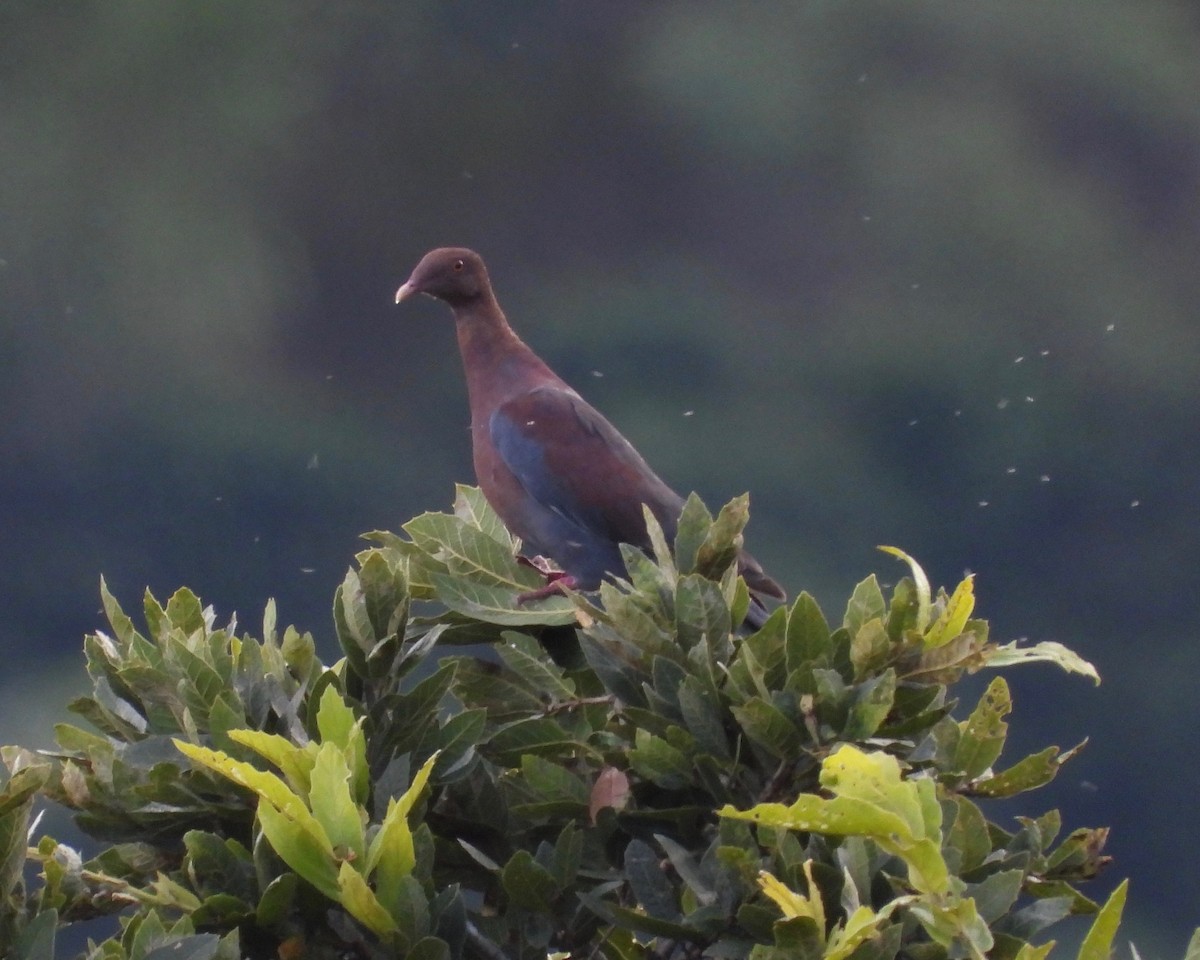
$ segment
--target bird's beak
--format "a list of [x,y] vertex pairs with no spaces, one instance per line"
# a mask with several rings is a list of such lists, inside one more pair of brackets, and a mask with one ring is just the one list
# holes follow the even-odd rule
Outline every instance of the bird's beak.
[[417,291],[410,281],[400,286],[395,295],[395,303],[399,304]]

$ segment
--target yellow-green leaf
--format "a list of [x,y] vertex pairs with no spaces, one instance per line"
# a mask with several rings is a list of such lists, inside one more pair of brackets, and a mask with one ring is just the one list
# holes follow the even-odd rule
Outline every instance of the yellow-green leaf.
[[337,879],[339,889],[338,900],[350,914],[379,936],[386,936],[398,930],[396,922],[388,911],[384,909],[364,878],[348,863],[342,863]]
[[415,852],[413,836],[402,808],[397,800],[393,798],[389,802],[383,823],[373,838],[368,851],[364,873],[373,878],[385,899],[389,899],[388,891],[398,879],[411,874],[415,866]]
[[1109,960],[1113,943],[1121,918],[1127,894],[1128,880],[1124,880],[1113,892],[1098,913],[1082,943],[1078,955],[1078,960]]
[[320,825],[314,820],[303,799],[291,790],[277,775],[260,770],[248,763],[236,760],[222,752],[174,739],[175,746],[190,759],[219,773],[236,783],[258,794],[260,798],[296,822],[303,823],[313,828],[314,834],[323,837],[328,850],[332,855],[332,846]]
[[351,794],[350,773],[344,754],[335,742],[321,743],[311,775],[310,803],[313,815],[324,829],[337,855],[343,859],[361,860],[365,852],[362,815]]
[[727,806],[718,811],[719,815],[787,829],[827,834],[871,837],[883,848],[905,860],[910,869],[910,882],[921,891],[940,894],[949,891],[949,872],[941,853],[941,810],[932,779],[903,780],[897,759],[882,752],[866,753],[846,744],[823,761],[820,784],[836,795],[831,799],[804,793],[789,808],[781,804],[761,804],[743,812]]
[[317,714],[317,726],[322,743],[333,743],[343,749],[347,748],[351,731],[356,723],[354,712],[344,701],[335,686],[331,684],[326,687],[321,696]]
[[860,799],[845,797],[827,798],[806,794],[801,796],[790,806],[777,803],[760,804],[744,812],[728,805],[718,811],[720,816],[803,832],[815,832],[830,835],[884,836],[889,834],[908,835],[908,826],[903,818],[876,805]]
[[407,816],[419,798],[427,783],[441,751],[437,751],[428,758],[414,777],[409,787],[397,801],[401,816]]
[[242,729],[234,729],[226,732],[230,739],[253,750],[281,770],[293,790],[303,797],[307,797],[309,790],[309,779],[313,763],[313,756],[284,737],[256,730]]
[[1028,943],[1023,943],[1014,960],[1044,960],[1050,953],[1057,942],[1052,940],[1040,945],[1035,945]]
[[284,862],[301,877],[330,899],[339,900],[338,870],[330,843],[319,824],[310,816],[307,822],[297,821],[268,803],[259,803],[258,818],[264,835],[271,846]]
[[960,582],[947,602],[944,608],[925,635],[924,645],[926,649],[936,649],[956,638],[961,634],[974,608],[973,574]]
[[823,931],[825,927],[825,915],[819,891],[812,882],[811,871],[811,859],[803,864],[809,887],[810,896],[803,895],[792,890],[772,874],[766,871],[760,871],[757,880],[758,885],[762,892],[779,907],[785,918],[808,917],[817,922],[818,928]]

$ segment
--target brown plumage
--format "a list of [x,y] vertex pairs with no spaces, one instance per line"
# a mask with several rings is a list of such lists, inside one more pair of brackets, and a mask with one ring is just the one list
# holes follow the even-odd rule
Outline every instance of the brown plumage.
[[[648,506],[672,541],[684,501],[659,478],[625,438],[542,361],[513,331],[495,299],[484,263],[476,253],[464,248],[439,248],[426,255],[396,294],[397,304],[413,293],[423,293],[447,303],[453,311],[469,394],[474,465],[479,486],[504,523],[531,551],[553,558],[581,589],[595,589],[604,577],[626,574],[618,545],[624,543],[650,550],[641,504]],[[754,599],[746,621],[757,628],[766,618],[762,597],[785,599],[783,589],[743,550],[737,563]]]

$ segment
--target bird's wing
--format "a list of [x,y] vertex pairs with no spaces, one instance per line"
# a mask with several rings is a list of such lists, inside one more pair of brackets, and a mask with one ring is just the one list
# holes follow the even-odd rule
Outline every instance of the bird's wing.
[[650,468],[630,443],[598,412],[572,391],[554,386],[541,386],[501,404],[490,418],[490,438],[502,460],[540,507],[549,510],[601,539],[649,547],[641,505],[648,505],[672,539],[683,501]]

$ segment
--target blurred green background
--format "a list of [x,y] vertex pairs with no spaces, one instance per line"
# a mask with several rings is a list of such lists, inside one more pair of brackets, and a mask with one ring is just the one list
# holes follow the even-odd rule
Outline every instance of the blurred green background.
[[447,309],[428,300],[396,310],[391,294],[430,246],[468,244],[484,254],[508,317],[537,351],[615,421],[678,490],[698,489],[712,507],[749,488],[752,549],[793,594],[806,587],[837,617],[854,582],[872,570],[893,581],[904,570],[873,547],[895,543],[921,559],[935,582],[952,584],[969,568],[997,637],[1063,640],[1099,666],[1103,687],[1038,666],[1014,673],[1015,727],[1009,754],[1093,738],[1045,796],[1012,805],[1014,814],[1061,806],[1067,827],[1112,824],[1115,868],[1089,891],[1099,898],[1124,874],[1134,878],[1126,932],[1146,957],[1177,956],[1200,915],[1200,779],[1194,749],[1200,436],[1200,14],[1195,4],[1153,0],[694,2],[110,2],[7,0],[0,7],[0,524],[1,741],[50,746],[50,724],[83,681],[80,636],[99,625],[99,574],[129,609],[147,584],[162,598],[184,583],[253,632],[267,597],[335,657],[328,605],[362,533],[450,503],[453,482],[471,480],[465,395]]

